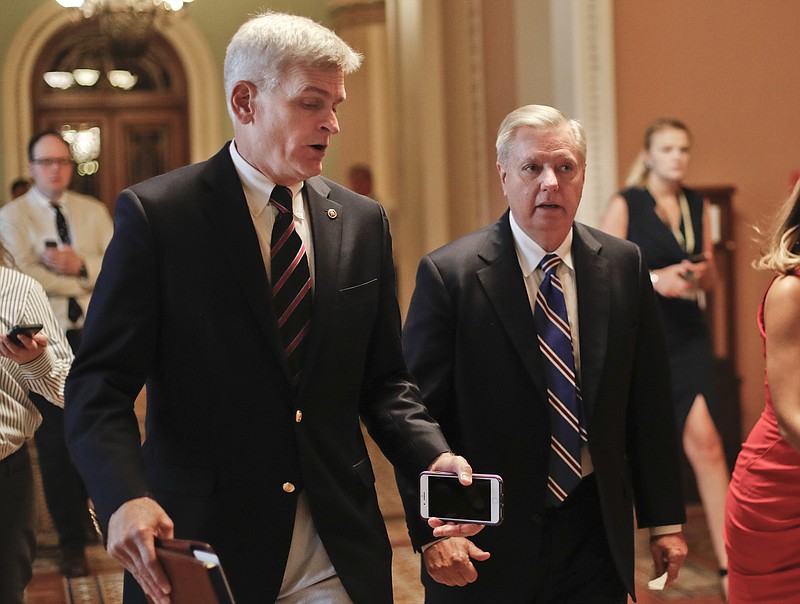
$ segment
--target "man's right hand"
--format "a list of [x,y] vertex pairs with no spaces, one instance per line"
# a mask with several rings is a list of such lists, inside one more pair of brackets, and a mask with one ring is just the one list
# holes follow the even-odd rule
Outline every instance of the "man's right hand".
[[116,510],[109,520],[107,546],[108,552],[124,565],[155,604],[169,604],[170,583],[156,557],[154,541],[155,537],[172,538],[174,526],[172,521],[160,505],[150,498],[144,497],[127,501]]
[[473,582],[478,578],[478,573],[471,560],[484,561],[490,557],[490,553],[482,550],[476,546],[468,539],[461,537],[451,537],[437,542],[426,549],[423,556],[427,572],[437,582],[450,586],[463,586]]

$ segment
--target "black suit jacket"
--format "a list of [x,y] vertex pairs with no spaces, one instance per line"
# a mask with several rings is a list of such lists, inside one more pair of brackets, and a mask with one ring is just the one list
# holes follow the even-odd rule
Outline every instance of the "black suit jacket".
[[[436,423],[428,416],[405,366],[400,345],[400,322],[388,224],[384,210],[376,203],[318,176],[304,183],[314,243],[315,269],[312,325],[297,394],[293,393],[271,303],[271,289],[244,193],[226,146],[212,159],[130,187],[116,201],[114,238],[109,246],[88,313],[82,345],[66,386],[66,424],[69,447],[90,491],[104,530],[112,513],[124,502],[147,494],[158,501],[175,522],[175,536],[209,541],[217,549],[238,603],[275,601],[281,581],[291,538],[297,495],[304,490],[319,534],[346,589],[355,602],[391,602],[390,547],[376,499],[373,472],[359,426],[359,414],[380,447],[401,472],[412,478],[448,447]],[[141,448],[133,404],[145,381],[147,388],[146,440]]]
[[[429,602],[530,602],[532,565],[539,551],[544,507],[549,446],[549,418],[543,368],[531,308],[515,250],[507,212],[499,221],[434,251],[422,260],[402,339],[408,367],[419,383],[423,398],[456,452],[467,456],[475,472],[498,473],[505,479],[505,521],[500,527],[488,527],[473,540],[493,555],[488,561],[477,563],[478,581],[464,588],[437,585],[423,572]],[[641,527],[683,523],[684,509],[678,473],[679,448],[674,426],[664,340],[647,269],[637,246],[576,223],[572,247],[578,300],[581,388],[604,525],[619,576],[632,595],[634,588],[633,503]],[[412,538],[417,547],[431,540],[430,529],[418,519],[416,487],[401,482]]]

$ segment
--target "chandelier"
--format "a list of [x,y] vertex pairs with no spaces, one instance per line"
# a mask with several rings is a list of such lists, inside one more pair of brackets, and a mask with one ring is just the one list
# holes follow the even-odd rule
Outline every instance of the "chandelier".
[[107,39],[108,45],[112,52],[119,56],[135,56],[143,52],[151,35],[157,24],[178,14],[191,0],[56,0],[61,6],[76,11],[76,18],[97,19],[101,32]]

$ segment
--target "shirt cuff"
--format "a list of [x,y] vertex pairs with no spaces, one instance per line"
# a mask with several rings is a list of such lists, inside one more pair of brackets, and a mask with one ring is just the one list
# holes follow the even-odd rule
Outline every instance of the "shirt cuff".
[[674,525],[655,526],[649,528],[650,534],[652,536],[659,536],[668,534],[677,533],[682,531],[682,525],[678,524]]
[[420,551],[423,553],[429,548],[439,542],[451,538],[446,536],[447,537],[442,537],[430,542],[425,544],[420,547]]

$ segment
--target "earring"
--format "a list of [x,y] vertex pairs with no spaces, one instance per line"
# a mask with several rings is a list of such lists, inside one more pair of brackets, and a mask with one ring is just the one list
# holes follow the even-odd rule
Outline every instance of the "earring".
[[653,168],[653,162],[648,160],[645,164],[645,166],[648,170],[652,170]]

